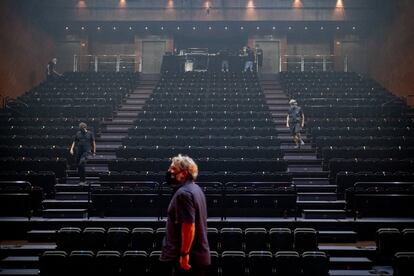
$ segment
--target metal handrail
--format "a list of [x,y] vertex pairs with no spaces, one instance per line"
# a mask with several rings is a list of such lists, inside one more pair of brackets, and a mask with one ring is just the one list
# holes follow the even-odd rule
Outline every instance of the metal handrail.
[[[89,54],[85,55],[73,55],[73,71],[75,72],[80,71],[79,64],[81,64],[81,58],[86,58],[90,59],[85,64],[93,65],[93,69],[95,72],[99,71],[99,65],[103,65],[114,64],[114,71],[119,72],[122,64],[133,66],[133,68],[137,68],[135,66],[140,64],[140,61],[137,61],[135,55],[127,54],[108,54],[94,55]],[[112,61],[108,61],[108,58],[114,60]],[[100,61],[104,59],[106,61]]]

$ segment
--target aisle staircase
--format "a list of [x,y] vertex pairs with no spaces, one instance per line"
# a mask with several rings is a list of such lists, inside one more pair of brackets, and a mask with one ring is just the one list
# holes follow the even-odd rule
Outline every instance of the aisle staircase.
[[[286,118],[289,107],[288,103],[290,99],[287,94],[283,91],[278,79],[277,75],[267,75],[261,77],[261,83],[265,96],[266,100],[279,133],[278,137],[281,141],[281,149],[284,154],[284,158],[288,163],[288,167],[287,171],[293,175],[293,182],[296,186],[298,191],[298,208],[302,210],[302,217],[309,219],[342,219],[346,217],[344,200],[337,200],[336,190],[336,186],[329,183],[329,172],[323,170],[322,164],[322,160],[318,158],[316,152],[317,150],[312,143],[312,139],[306,131],[306,112],[305,115],[305,127],[302,133],[302,138],[306,144],[296,150],[289,128],[286,127]],[[300,106],[300,99],[297,100]]]

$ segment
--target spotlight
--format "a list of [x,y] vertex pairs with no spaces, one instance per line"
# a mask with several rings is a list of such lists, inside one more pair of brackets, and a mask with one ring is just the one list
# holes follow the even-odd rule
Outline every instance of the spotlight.
[[194,26],[191,28],[194,30],[196,30],[196,27]]
[[101,28],[99,25],[97,28],[98,31],[102,29]]
[[224,29],[227,30],[228,30],[228,27],[226,25]]
[[306,30],[308,30],[308,27],[306,26],[303,28]]
[[257,25],[256,30],[259,30],[261,28],[258,26]]
[[239,28],[242,30],[244,30],[244,27],[242,26]]
[[207,28],[210,30],[213,28],[210,26]]
[[323,30],[324,30],[324,27],[322,25],[320,29]]
[[114,26],[113,29],[114,30],[118,29]]
[[180,28],[181,27],[177,26],[177,30],[180,30]]
[[272,30],[275,30],[277,28],[274,26],[273,25]]
[[351,28],[354,30],[356,30],[356,27],[354,26]]
[[161,26],[161,30],[164,30],[164,28],[165,27]]
[[292,30],[292,27],[290,26],[287,28],[290,30]]
[[82,25],[81,30],[85,30],[85,27],[83,26]]
[[65,30],[69,30],[69,27],[67,26],[66,25]]
[[129,29],[130,30],[134,29],[130,26]]
[[341,28],[338,26],[335,28],[338,30]]
[[149,27],[145,26],[145,30],[148,30],[148,28]]

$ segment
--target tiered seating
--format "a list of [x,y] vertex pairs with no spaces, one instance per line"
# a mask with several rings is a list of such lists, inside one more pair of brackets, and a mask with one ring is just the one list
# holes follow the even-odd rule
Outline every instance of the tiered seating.
[[[383,88],[377,83],[361,75],[350,73],[331,72],[327,73],[318,72],[302,73],[285,72],[281,74],[282,85],[287,93],[293,98],[297,99],[305,112],[306,122],[318,151],[319,157],[323,159],[325,169],[329,169],[331,181],[335,181],[337,173],[341,171],[360,172],[368,171],[377,172],[395,172],[399,171],[413,172],[412,160],[414,160],[414,154],[412,150],[414,135],[414,119],[407,116],[408,108],[402,100],[396,97]],[[342,194],[343,188],[339,187],[338,191]]]
[[41,202],[43,198],[42,189],[37,187],[33,187],[29,182],[21,181],[0,181],[0,216],[22,216],[31,217],[33,213],[40,210],[41,206]]
[[345,197],[348,209],[353,211],[356,217],[370,216],[389,217],[414,217],[414,182],[356,182],[352,188],[348,188],[345,193]]
[[[92,131],[99,133],[102,119],[106,117],[112,117],[112,112],[126,95],[131,92],[135,84],[136,76],[132,73],[66,73],[63,77],[45,82],[41,84],[17,99],[11,107],[12,116],[1,116],[0,121],[1,125],[0,148],[0,171],[8,171],[8,175],[13,175],[13,171],[18,172],[27,172],[52,171],[57,178],[64,179],[66,175],[66,168],[68,164],[73,162],[73,156],[69,155],[68,150],[80,122],[85,122]],[[38,185],[40,181],[37,181],[31,185]],[[45,191],[50,194],[50,186]],[[49,186],[45,184],[41,186]]]
[[[166,170],[169,164],[169,158],[179,153],[186,154],[196,159],[202,175],[206,172],[224,172],[230,174],[238,172],[270,174],[276,171],[286,171],[286,165],[282,158],[277,137],[277,131],[273,123],[258,80],[256,74],[230,73],[188,72],[186,73],[167,73],[163,76],[135,122],[135,126],[128,131],[129,136],[122,141],[123,146],[116,151],[118,160],[109,163],[109,171],[116,171],[157,172]],[[223,181],[217,177],[214,181]],[[256,181],[266,181],[261,178]]]
[[[291,182],[231,182],[224,184],[217,182],[198,182],[204,191],[206,195],[209,216],[216,217],[225,217],[240,216],[259,217],[296,216],[296,201],[297,193],[295,188]],[[100,182],[98,186],[92,185],[91,195],[92,213],[101,216],[118,216],[165,217],[167,208],[171,197],[171,187],[148,181],[149,182]]]

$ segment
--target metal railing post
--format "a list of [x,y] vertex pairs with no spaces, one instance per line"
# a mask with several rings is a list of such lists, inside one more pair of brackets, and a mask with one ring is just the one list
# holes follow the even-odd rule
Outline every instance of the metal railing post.
[[73,72],[77,72],[77,55],[74,55],[73,58]]
[[301,56],[301,72],[304,72],[305,68],[304,56]]
[[98,58],[97,54],[94,58],[94,68],[95,72],[98,72]]
[[279,72],[282,72],[282,57],[280,54],[279,59]]
[[116,58],[116,72],[119,72],[120,70],[120,55],[117,55]]
[[326,56],[323,56],[323,72],[327,71],[326,70]]
[[344,72],[348,72],[348,56],[346,55],[344,59]]

